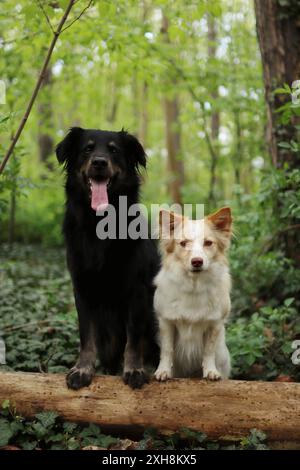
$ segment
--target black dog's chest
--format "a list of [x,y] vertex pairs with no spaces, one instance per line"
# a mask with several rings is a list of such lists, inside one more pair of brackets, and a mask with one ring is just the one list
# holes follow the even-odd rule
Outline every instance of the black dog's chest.
[[84,253],[80,257],[84,265],[81,270],[82,276],[87,284],[93,287],[94,292],[101,292],[101,299],[109,298],[110,302],[117,299],[125,298],[134,287],[134,279],[136,275],[136,271],[138,266],[135,262],[137,246],[129,240],[123,240],[101,241],[97,240],[93,246],[89,243],[88,250],[84,249]]

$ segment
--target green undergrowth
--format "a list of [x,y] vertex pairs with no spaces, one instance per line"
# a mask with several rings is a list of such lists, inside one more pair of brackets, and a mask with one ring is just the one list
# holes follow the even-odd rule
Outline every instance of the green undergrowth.
[[[65,253],[63,249],[29,245],[1,245],[0,254],[0,319],[0,336],[4,340],[6,348],[6,364],[0,365],[0,370],[60,373],[64,373],[75,363],[79,344],[77,319],[70,279],[65,264]],[[292,341],[298,338],[298,316],[294,298],[287,298],[279,305],[264,304],[250,314],[245,315],[233,313],[232,318],[227,328],[227,338],[233,365],[233,378],[268,380],[299,380],[299,367],[291,362]],[[31,421],[18,416],[6,403],[1,411],[0,428],[0,446],[12,445],[22,448],[68,449],[92,446],[107,448],[114,445],[124,446],[123,440],[103,434],[99,427],[94,425],[85,426],[64,422],[54,413],[40,413]],[[203,434],[187,430],[184,439],[180,433],[167,437],[161,437],[152,429],[146,431],[142,440],[132,444],[138,448],[179,448],[186,445],[190,448],[259,448],[264,446],[264,441],[259,431],[254,431],[240,442],[235,444],[208,441]],[[234,295],[241,295],[233,290],[233,304],[235,305]]]

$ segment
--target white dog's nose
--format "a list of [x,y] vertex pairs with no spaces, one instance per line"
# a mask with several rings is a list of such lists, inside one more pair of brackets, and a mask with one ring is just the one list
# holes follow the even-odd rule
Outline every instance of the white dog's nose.
[[202,267],[203,263],[203,259],[200,257],[195,257],[191,259],[191,264],[194,268],[198,268]]

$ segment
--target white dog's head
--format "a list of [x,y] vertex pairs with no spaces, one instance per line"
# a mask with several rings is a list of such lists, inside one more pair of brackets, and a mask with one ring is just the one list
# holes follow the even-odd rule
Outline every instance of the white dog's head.
[[172,263],[180,263],[182,268],[190,274],[193,275],[209,270],[210,266],[216,262],[226,262],[225,251],[229,246],[232,233],[232,220],[230,208],[225,207],[208,216],[203,219],[194,221],[173,212],[161,210],[159,216],[161,247],[164,260],[171,266]]

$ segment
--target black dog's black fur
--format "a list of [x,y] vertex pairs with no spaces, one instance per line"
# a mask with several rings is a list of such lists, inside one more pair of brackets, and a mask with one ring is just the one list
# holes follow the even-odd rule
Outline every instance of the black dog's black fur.
[[[72,128],[56,150],[58,161],[64,163],[67,175],[66,184],[66,209],[63,227],[67,251],[67,261],[72,279],[80,329],[80,354],[76,364],[67,375],[67,385],[74,389],[89,385],[94,375],[97,352],[99,353],[101,366],[106,373],[117,374],[124,358],[123,375],[124,381],[134,388],[142,386],[148,379],[143,367],[143,359],[148,356],[155,364],[158,358],[158,349],[155,339],[156,335],[153,308],[153,278],[157,272],[159,261],[155,243],[149,239],[112,239],[100,240],[96,234],[96,226],[101,217],[91,208],[89,183],[90,179],[99,180],[110,178],[108,193],[109,203],[115,206],[118,215],[120,194],[128,197],[128,206],[138,202],[140,181],[138,167],[146,165],[146,157],[142,146],[135,137],[124,131],[115,132],[76,128]],[[96,166],[99,160],[106,162],[104,168]]]

